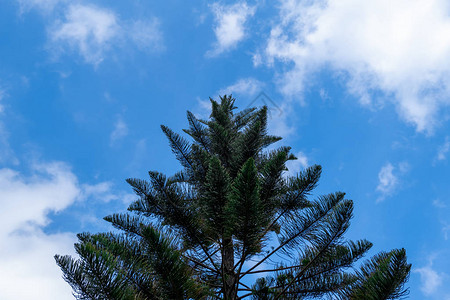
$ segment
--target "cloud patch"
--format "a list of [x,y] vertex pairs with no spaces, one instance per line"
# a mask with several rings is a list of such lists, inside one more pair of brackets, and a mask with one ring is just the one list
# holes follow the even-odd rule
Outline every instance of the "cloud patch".
[[122,118],[118,118],[114,126],[114,130],[111,132],[110,139],[110,145],[113,145],[114,143],[128,135],[128,127],[126,123],[124,122]]
[[[73,299],[71,287],[62,278],[62,273],[52,257],[57,253],[62,254],[74,254],[73,244],[76,240],[75,233],[65,232],[48,234],[43,230],[52,221],[48,218],[49,213],[59,213],[78,201],[111,195],[109,183],[100,183],[95,185],[81,184],[67,165],[61,162],[52,162],[48,163],[36,163],[31,166],[30,174],[26,174],[10,168],[0,168],[0,204],[2,208],[2,218],[0,218],[0,285],[1,299],[7,300],[24,299],[47,299],[51,300],[68,299]],[[40,291],[38,297],[36,291]]]
[[450,151],[450,138],[448,137],[446,137],[445,142],[442,146],[439,147],[437,154],[436,159],[440,161],[445,160],[446,160],[448,152]]
[[220,90],[219,90],[218,94],[222,96],[226,94],[228,95],[231,94],[236,95],[234,94],[245,96],[254,96],[261,92],[265,85],[264,83],[254,78],[249,77],[251,78],[247,78],[239,79],[238,81],[231,85]]
[[98,64],[103,60],[104,54],[112,45],[113,39],[119,35],[120,27],[118,24],[116,15],[111,11],[93,6],[76,4],[69,6],[65,14],[64,21],[57,22],[50,31],[50,36],[52,45],[59,46],[60,50],[64,49],[68,49],[79,52],[86,62],[94,64]]
[[248,18],[254,15],[256,7],[250,6],[245,2],[239,2],[232,5],[222,5],[216,2],[210,6],[213,13],[215,22],[214,31],[216,37],[216,41],[212,50],[207,53],[208,56],[216,56],[226,51],[228,51],[236,47],[239,42],[245,39],[247,33],[245,27]]
[[375,200],[378,202],[384,201],[386,197],[390,196],[395,193],[395,190],[399,188],[400,179],[399,181],[399,175],[405,174],[409,169],[409,164],[405,162],[401,163],[396,167],[389,162],[381,168],[378,174],[378,180],[379,182],[376,189],[381,195]]
[[104,8],[91,5],[77,4],[72,4],[67,7],[63,18],[55,22],[49,29],[49,49],[52,50],[57,57],[64,53],[77,53],[88,63],[97,65],[103,61],[108,53],[113,49],[124,47],[129,41],[140,50],[145,51],[158,51],[163,49],[162,34],[160,30],[158,20],[155,18],[147,20],[135,20],[132,22],[127,22],[120,19],[114,11]]
[[427,265],[423,267],[415,269],[411,272],[420,274],[421,284],[420,288],[425,296],[430,296],[436,292],[438,288],[442,285],[445,274],[437,272],[432,266],[433,258],[434,257],[430,257]]
[[26,176],[12,169],[4,168],[0,170],[0,201],[2,208],[2,217],[0,221],[0,260],[0,282],[1,298],[6,300],[21,299],[36,299],[36,291],[39,291],[40,299],[73,299],[70,287],[62,280],[60,271],[54,262],[53,257],[57,252],[66,253],[72,253],[73,243],[76,235],[70,233],[50,234],[45,234],[42,229],[49,224],[48,213],[61,211],[78,199],[80,191],[76,177],[65,164],[60,163],[34,164],[31,176]]
[[347,86],[349,92],[359,98],[362,105],[378,107],[386,102],[391,102],[402,119],[412,124],[421,132],[431,132],[440,122],[440,110],[450,107],[450,65],[446,62],[450,61],[450,28],[449,3],[438,0],[392,1],[330,0],[308,1],[282,0],[279,9],[279,21],[273,25],[263,55],[267,64],[272,65],[279,61],[287,71],[280,79],[281,89],[287,96],[303,92],[307,81],[313,74],[325,69],[332,70]]

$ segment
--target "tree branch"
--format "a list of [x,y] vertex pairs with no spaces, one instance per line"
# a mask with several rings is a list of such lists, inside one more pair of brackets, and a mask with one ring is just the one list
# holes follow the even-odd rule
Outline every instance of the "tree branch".
[[[288,285],[284,287],[282,291],[274,298],[274,300],[278,300],[297,279],[316,261],[318,257],[320,257],[329,246],[334,240],[337,236],[338,237],[341,232],[341,230],[337,230],[335,234],[333,236],[328,242],[311,261],[309,261],[307,265],[290,281]],[[342,223],[341,226],[343,225]]]
[[238,300],[241,299],[248,297],[254,294],[252,293],[254,292],[249,292],[251,293],[248,293],[237,298]]
[[284,267],[276,269],[257,270],[255,271],[249,272],[246,274],[253,274],[267,272],[274,272],[286,270],[290,269],[297,268],[301,267],[301,265],[295,265],[297,266]]
[[[211,268],[210,266],[206,265],[202,262],[200,262],[188,256],[182,254],[183,257],[191,261],[196,265],[202,266],[203,267],[215,273],[220,273],[215,269]],[[195,265],[194,268],[196,267]]]
[[298,237],[299,236],[318,222],[326,216],[332,210],[334,206],[332,206],[322,215],[302,230],[282,243],[275,249],[267,255],[252,267],[240,276],[240,279],[256,268],[271,256],[279,250],[281,249],[294,239]]

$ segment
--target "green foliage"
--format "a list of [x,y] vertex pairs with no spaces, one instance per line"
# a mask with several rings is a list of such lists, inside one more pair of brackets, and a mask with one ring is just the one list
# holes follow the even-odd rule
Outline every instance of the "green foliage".
[[347,287],[344,293],[348,298],[357,300],[396,299],[407,295],[407,291],[403,288],[409,276],[411,265],[407,263],[406,256],[406,251],[403,249],[396,249],[387,253],[381,252],[362,265],[360,270],[356,273],[357,279],[353,284]]
[[[224,96],[219,103],[211,99],[212,111],[209,120],[199,120],[190,112],[186,113],[190,128],[183,130],[192,140],[186,139],[165,126],[161,126],[172,150],[183,169],[171,177],[155,171],[149,172],[149,180],[127,179],[138,197],[130,206],[127,213],[114,214],[104,218],[121,233],[78,234],[79,242],[75,246],[79,259],[56,255],[55,258],[77,299],[298,299],[329,297],[340,299],[394,299],[406,295],[408,290],[404,288],[410,269],[404,249],[380,253],[361,265],[359,271],[353,271],[355,263],[367,253],[373,244],[365,240],[346,241],[343,236],[349,226],[353,211],[353,201],[345,199],[345,194],[339,192],[310,199],[323,169],[316,164],[292,176],[288,176],[286,162],[296,159],[287,146],[263,150],[282,138],[267,134],[267,108],[252,108],[236,112],[232,96]],[[252,284],[251,279],[265,273]]]

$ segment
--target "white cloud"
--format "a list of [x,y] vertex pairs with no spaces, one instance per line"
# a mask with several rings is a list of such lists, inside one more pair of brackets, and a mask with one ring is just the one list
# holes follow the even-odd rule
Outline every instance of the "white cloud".
[[414,273],[418,273],[420,275],[421,279],[421,284],[420,288],[424,295],[429,296],[436,292],[439,286],[442,284],[444,275],[443,273],[439,273],[432,268],[432,265],[433,257],[429,257],[429,263],[425,266],[421,268],[415,269],[413,271]]
[[398,179],[397,178],[393,173],[394,168],[392,164],[391,163],[387,163],[386,165],[382,167],[378,175],[379,183],[377,187],[377,190],[381,192],[384,195],[392,193],[393,191],[396,187],[398,183]]
[[297,158],[297,160],[292,160],[287,162],[286,165],[288,169],[288,174],[286,175],[293,176],[294,176],[303,169],[307,168],[309,165],[308,159],[306,155],[302,152],[301,151],[295,154]]
[[30,300],[57,300],[61,299],[72,300],[73,298],[70,287],[62,278],[62,274],[55,262],[53,256],[57,253],[71,254],[73,251],[74,235],[70,234],[45,234],[39,229],[18,234],[10,234],[6,239],[2,237],[2,247],[0,251],[0,263],[2,267],[0,271],[0,291],[1,299],[6,300],[13,300],[17,299]]
[[218,94],[222,96],[226,94],[231,94],[236,95],[234,94],[245,96],[255,96],[258,94],[257,93],[261,92],[264,86],[264,83],[254,78],[244,78],[239,80],[235,83],[231,85],[220,90],[219,90]]
[[430,295],[435,292],[438,287],[442,284],[442,278],[440,274],[439,274],[429,266],[427,266],[414,270],[414,272],[416,272],[420,274],[422,283],[421,288],[422,292],[426,295]]
[[441,147],[439,147],[437,155],[437,160],[445,160],[448,152],[450,151],[450,141],[449,137],[446,137],[445,142]]
[[311,74],[325,68],[330,68],[346,81],[349,92],[359,97],[362,104],[371,105],[374,101],[371,96],[374,91],[381,95],[377,100],[382,102],[387,100],[392,102],[403,119],[415,125],[418,131],[431,131],[439,122],[439,109],[450,106],[450,67],[447,63],[450,59],[450,17],[447,13],[449,8],[448,2],[441,0],[392,1],[388,0],[373,1],[351,0],[328,0],[310,1],[282,0],[279,12],[279,22],[273,26],[265,50],[265,61],[269,64],[279,61],[293,66],[280,80],[283,92],[289,96],[303,91],[305,82],[311,78]]
[[120,26],[118,25],[116,15],[111,11],[93,6],[75,4],[69,6],[65,15],[65,21],[57,23],[53,28],[50,33],[51,38],[53,45],[58,45],[78,51],[88,63],[98,64],[103,60],[104,54],[111,46],[112,40],[119,35]]
[[215,23],[214,32],[217,40],[214,45],[214,49],[208,52],[206,55],[215,56],[236,47],[239,42],[243,40],[246,36],[245,24],[248,18],[254,15],[256,8],[251,6],[248,6],[246,2],[240,2],[232,5],[222,5],[218,3],[211,5],[212,12],[214,13]]
[[161,51],[164,47],[158,19],[154,18],[147,20],[135,20],[131,22],[121,20],[115,12],[104,8],[91,5],[77,4],[66,6],[64,20],[60,20],[54,23],[49,30],[49,48],[58,56],[63,53],[68,52],[78,53],[88,63],[97,65],[104,60],[108,52],[118,48],[128,46],[130,42],[140,50],[145,51]]
[[403,174],[409,171],[410,167],[407,162],[401,162],[395,168],[389,161],[381,168],[378,174],[379,183],[378,184],[376,190],[381,193],[380,197],[377,200],[377,202],[381,202],[388,196],[392,195],[399,186],[400,181],[399,180],[399,175]]
[[62,278],[62,273],[52,257],[56,254],[74,254],[73,244],[76,240],[75,234],[68,232],[54,233],[48,234],[43,230],[50,222],[49,213],[57,213],[66,209],[75,202],[89,198],[96,198],[111,195],[109,183],[100,183],[95,185],[79,184],[78,180],[66,164],[59,162],[37,163],[31,166],[31,174],[26,175],[10,168],[0,168],[0,203],[2,210],[0,221],[0,290],[0,299],[5,300],[25,299],[23,300],[48,299],[73,299],[71,287]]
[[112,132],[110,136],[110,145],[113,145],[117,140],[121,139],[127,135],[128,133],[128,127],[126,123],[121,119],[123,118],[119,118],[116,122],[114,126],[114,130]]
[[66,165],[59,163],[33,165],[33,174],[27,177],[12,169],[0,168],[0,201],[2,208],[2,217],[0,221],[0,263],[0,298],[7,300],[20,299],[73,299],[70,287],[62,280],[60,271],[52,257],[57,253],[73,253],[73,243],[76,237],[71,233],[45,234],[42,228],[49,224],[48,213],[61,211],[74,202],[80,194],[77,179],[71,172]]
[[67,166],[61,163],[50,163],[52,164],[33,165],[33,175],[28,178],[14,170],[5,168],[0,169],[0,198],[2,202],[3,211],[9,212],[2,215],[0,230],[0,235],[5,235],[19,229],[28,224],[35,226],[43,226],[47,225],[49,221],[47,215],[49,210],[57,212],[69,206],[78,197],[80,193],[75,175],[71,173]]

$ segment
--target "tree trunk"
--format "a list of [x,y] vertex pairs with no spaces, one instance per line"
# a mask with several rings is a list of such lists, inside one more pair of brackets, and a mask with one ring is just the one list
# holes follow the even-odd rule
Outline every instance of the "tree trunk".
[[231,238],[224,238],[223,241],[222,259],[223,261],[223,292],[225,300],[235,300],[237,293],[236,276],[234,268],[234,253],[233,242]]

